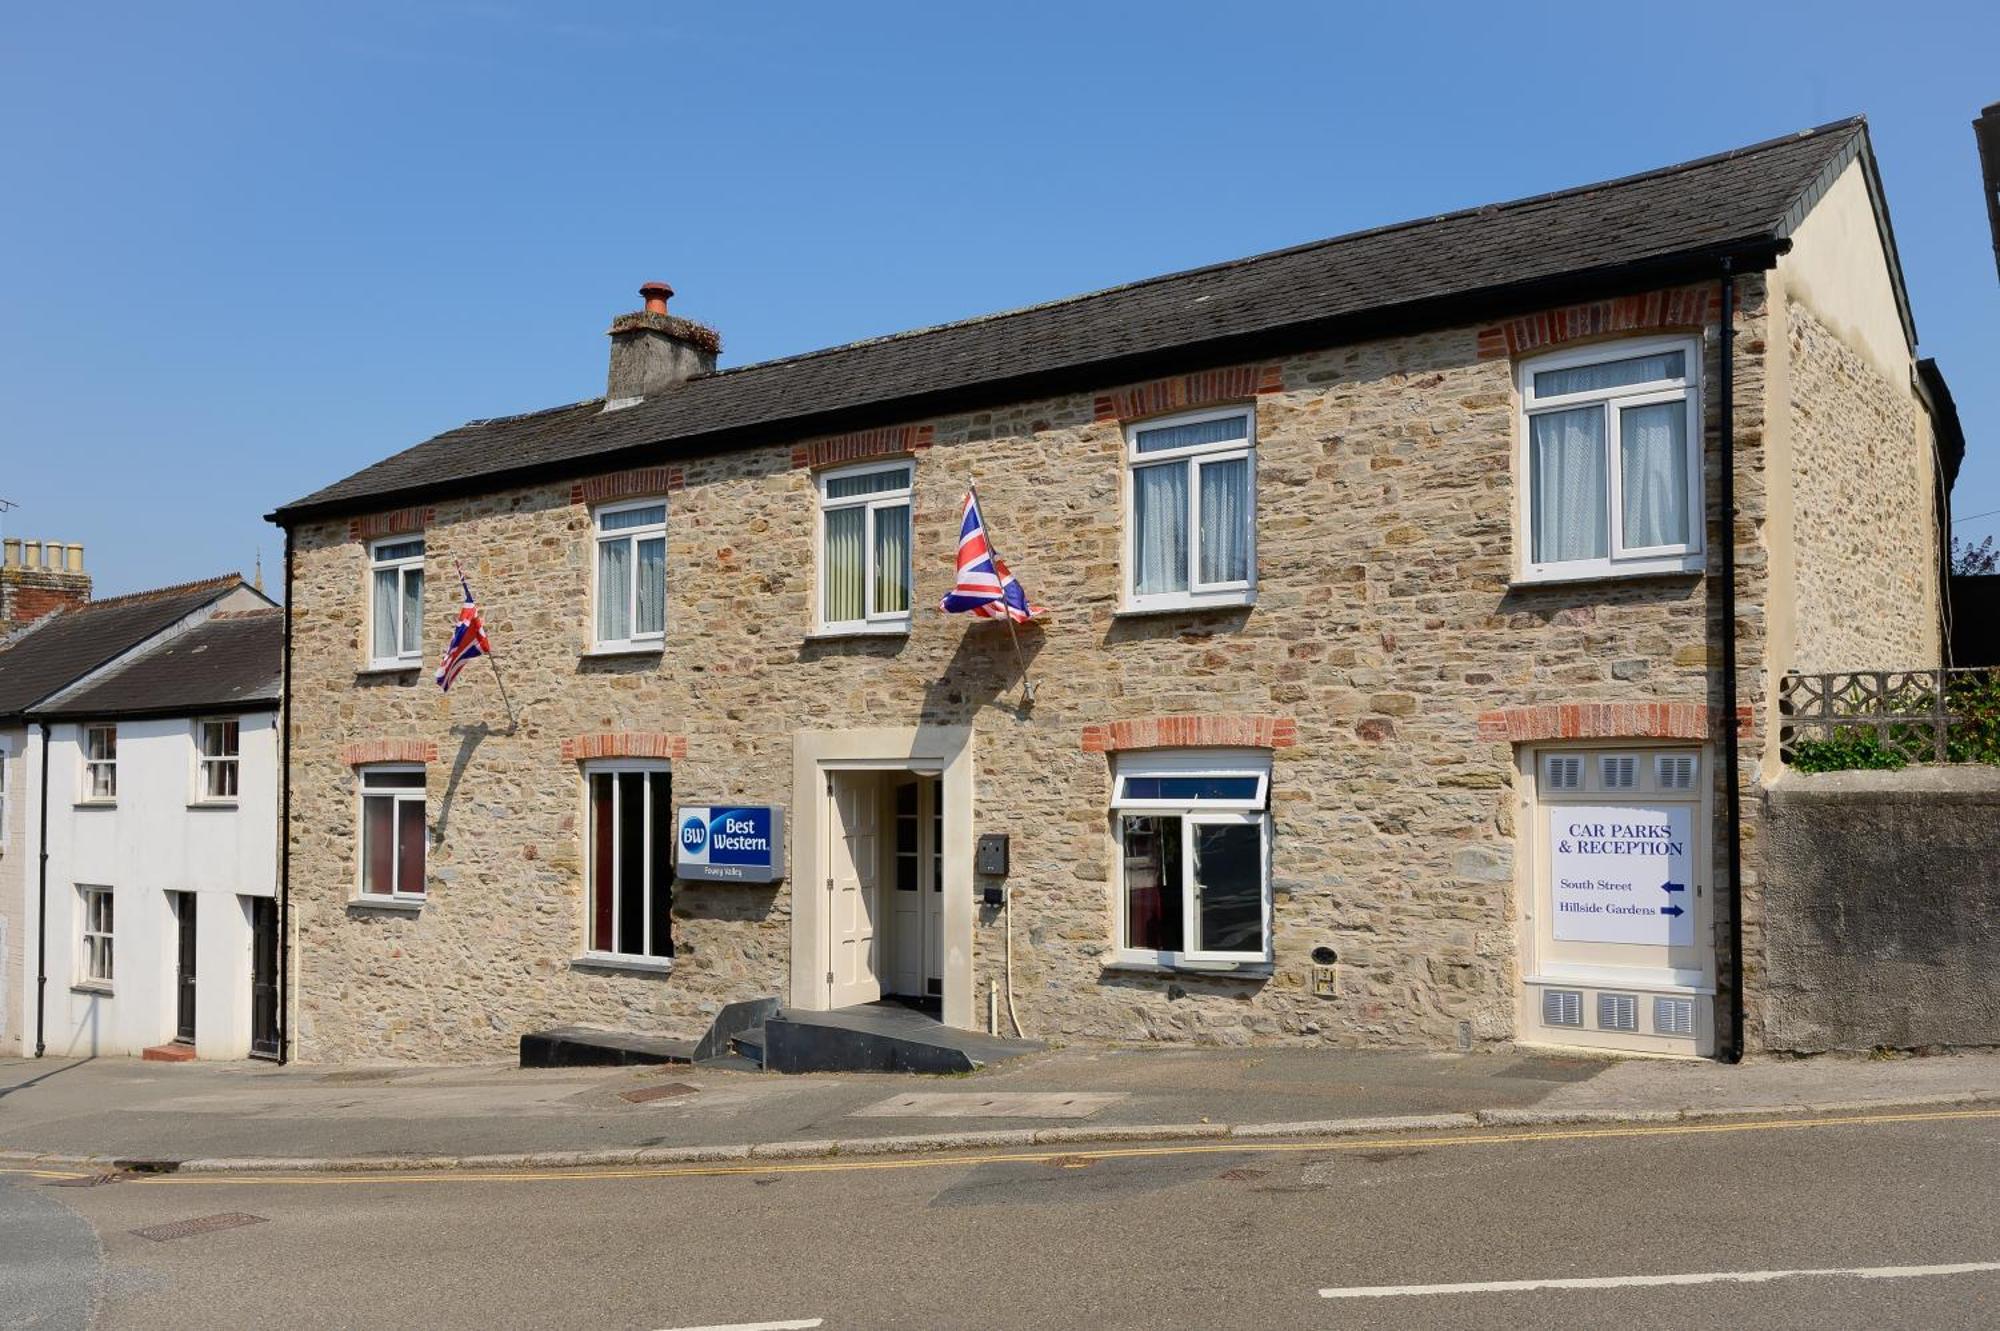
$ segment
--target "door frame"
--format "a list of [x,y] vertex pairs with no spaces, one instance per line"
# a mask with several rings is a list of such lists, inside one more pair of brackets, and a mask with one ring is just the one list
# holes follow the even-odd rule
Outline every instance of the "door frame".
[[942,1021],[959,1029],[977,1029],[973,996],[973,733],[971,727],[914,727],[795,732],[794,742],[794,798],[792,804],[792,951],[789,1004],[805,1010],[826,1010],[832,1005],[827,963],[831,953],[827,800],[827,772],[840,769],[911,772],[940,778],[943,806],[942,832],[943,962]]
[[[194,891],[178,890],[173,893],[172,912],[175,923],[174,1008],[173,1042],[188,1045],[196,1044],[199,1025],[199,962],[200,950],[198,897]],[[186,1024],[181,1023],[185,1006]]]

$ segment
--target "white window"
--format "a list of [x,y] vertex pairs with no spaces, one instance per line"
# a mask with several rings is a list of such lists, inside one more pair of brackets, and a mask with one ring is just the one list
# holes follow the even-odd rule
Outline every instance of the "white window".
[[400,766],[360,768],[360,895],[367,897],[421,901],[425,890],[425,773],[422,767]]
[[1260,752],[1215,751],[1140,753],[1119,761],[1114,776],[1113,808],[1114,840],[1119,867],[1115,914],[1116,952],[1119,959],[1171,966],[1201,962],[1260,963],[1271,959],[1271,898],[1269,882],[1268,756]]
[[1255,509],[1254,410],[1244,407],[1169,417],[1126,427],[1128,472],[1125,607],[1137,610],[1247,603],[1255,586]]
[[197,722],[197,738],[199,771],[197,797],[199,802],[234,803],[239,795],[239,773],[240,721],[234,718],[206,719]]
[[117,731],[114,725],[91,725],[84,728],[85,761],[83,799],[88,802],[114,802],[117,794]]
[[671,931],[673,827],[670,772],[660,764],[594,764],[586,769],[588,900],[588,954],[608,958],[669,958],[674,954]]
[[371,548],[371,598],[370,667],[385,669],[407,668],[421,664],[421,644],[425,541],[420,537],[396,537],[376,542]]
[[596,511],[595,642],[599,649],[653,648],[664,642],[666,606],[666,505],[663,500],[602,507]]
[[78,886],[81,953],[77,974],[82,983],[108,987],[114,980],[113,948],[114,918],[112,890],[108,887]]
[[1601,346],[1539,358],[1520,367],[1520,388],[1525,411],[1521,468],[1524,581],[1699,570],[1701,564],[1703,510],[1699,392],[1700,340],[1670,339]]
[[906,463],[833,469],[818,475],[820,542],[819,632],[907,631],[911,618],[912,580],[911,549],[911,500],[914,466]]

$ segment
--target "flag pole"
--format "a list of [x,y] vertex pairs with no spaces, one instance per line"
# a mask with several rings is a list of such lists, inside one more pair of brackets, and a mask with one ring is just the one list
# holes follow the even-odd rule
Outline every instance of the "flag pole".
[[[514,717],[513,708],[497,663],[497,654],[490,649],[480,654],[488,660],[493,673],[506,711],[511,723]],[[461,582],[461,592],[469,594],[469,582],[464,572],[461,561],[455,559],[454,565]]]
[[[1004,587],[1003,583],[1001,604],[1013,646],[1021,669],[1025,701],[1032,703],[1035,699],[1034,685],[1029,676],[1027,663],[1019,642],[1016,621],[1004,598]],[[998,551],[989,526],[984,524],[982,510],[981,519],[990,558],[995,562],[996,568],[1004,562]],[[976,483],[968,479],[968,490],[976,506]]]

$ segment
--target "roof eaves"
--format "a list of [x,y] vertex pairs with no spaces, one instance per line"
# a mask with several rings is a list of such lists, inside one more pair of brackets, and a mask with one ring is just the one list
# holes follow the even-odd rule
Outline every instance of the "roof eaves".
[[0,720],[19,719],[38,713],[67,694],[91,684],[108,671],[144,654],[161,641],[187,629],[193,616],[239,586],[248,586],[238,574],[137,593],[88,604],[65,613],[81,614],[107,606],[125,604],[166,594],[181,594],[208,586],[211,594],[190,606],[179,618],[102,658],[56,687],[23,704],[14,711],[0,716]]

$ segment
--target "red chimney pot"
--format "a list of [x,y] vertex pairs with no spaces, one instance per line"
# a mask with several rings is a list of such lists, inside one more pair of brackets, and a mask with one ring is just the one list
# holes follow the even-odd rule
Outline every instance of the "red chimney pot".
[[644,308],[647,313],[663,315],[667,313],[667,303],[674,293],[673,288],[664,282],[653,281],[644,284],[638,289],[644,301]]

